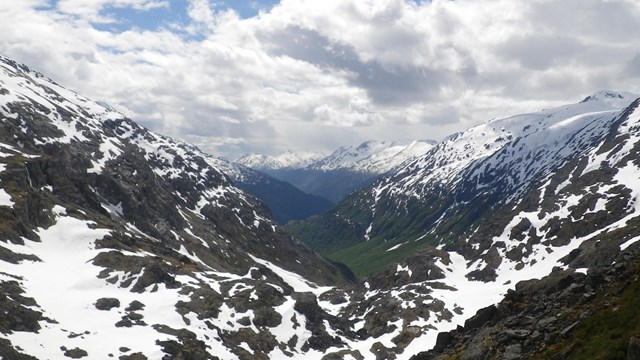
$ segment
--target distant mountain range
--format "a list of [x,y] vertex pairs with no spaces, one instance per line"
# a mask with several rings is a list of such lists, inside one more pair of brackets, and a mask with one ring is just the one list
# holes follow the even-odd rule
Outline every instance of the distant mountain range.
[[250,168],[265,170],[294,169],[303,168],[318,160],[319,160],[327,156],[319,153],[299,153],[288,151],[277,156],[273,156],[258,154],[246,154],[234,162]]
[[298,155],[290,152],[275,157],[262,155],[247,155],[237,160],[236,163],[264,172],[281,180],[289,182],[305,192],[318,195],[336,202],[351,191],[368,186],[381,175],[391,171],[407,161],[415,158],[425,153],[434,146],[435,141],[417,141],[368,141],[359,145],[340,147],[328,156],[309,154]]

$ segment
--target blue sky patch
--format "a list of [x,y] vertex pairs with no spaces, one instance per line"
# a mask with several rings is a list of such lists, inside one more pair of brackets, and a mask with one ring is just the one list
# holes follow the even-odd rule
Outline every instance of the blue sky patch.
[[242,18],[249,18],[257,15],[261,10],[267,12],[277,4],[279,3],[279,0],[258,0],[260,1],[252,0],[228,0],[230,1],[225,1],[223,6],[234,9],[240,16]]

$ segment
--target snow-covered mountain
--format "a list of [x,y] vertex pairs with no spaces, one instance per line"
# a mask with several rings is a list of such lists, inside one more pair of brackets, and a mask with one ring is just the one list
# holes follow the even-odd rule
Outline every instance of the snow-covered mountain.
[[419,141],[368,141],[356,146],[350,146],[340,147],[329,156],[318,160],[308,165],[306,168],[323,171],[348,170],[379,175],[393,170],[404,162],[415,158],[426,153],[436,143],[433,141]]
[[289,358],[296,354],[320,359],[329,347],[345,344],[335,333],[340,328],[348,331],[348,321],[334,328],[316,326],[306,320],[312,310],[315,316],[329,316],[319,307],[316,296],[330,288],[319,286],[333,284],[343,276],[336,267],[286,235],[269,217],[261,202],[234,186],[225,172],[227,164],[188,145],[150,132],[111,109],[69,91],[10,59],[0,57],[0,282],[1,294],[0,357],[7,359],[111,358],[154,359],[167,358],[220,359],[275,358]]
[[325,155],[319,153],[303,152],[293,152],[289,151],[276,156],[272,156],[260,154],[247,154],[236,160],[235,163],[254,169],[267,169],[271,170],[304,168],[316,161],[325,157]]
[[[319,224],[327,220],[336,226],[342,223],[341,236],[327,233],[325,239],[306,237],[331,249],[331,241],[343,242],[336,247],[343,248],[346,243],[357,244],[376,238],[384,240],[384,248],[398,247],[416,239],[424,239],[436,244],[460,235],[460,230],[471,231],[477,220],[497,207],[514,202],[549,178],[569,161],[588,152],[613,131],[620,116],[637,99],[634,94],[615,92],[599,92],[579,103],[488,122],[452,136],[439,143],[423,156],[407,164],[395,173],[381,179],[369,188],[359,192],[346,199],[331,213],[315,221]],[[358,214],[360,221],[355,221],[345,214]],[[314,223],[307,223],[309,231],[313,231]],[[571,179],[566,179],[562,186],[569,185]],[[451,236],[452,227],[458,230]],[[305,238],[304,230],[298,233]]]
[[403,310],[409,322],[389,324],[387,318],[399,315],[384,309],[397,306],[397,300],[369,302],[369,282],[350,285],[350,272],[339,264],[333,265],[286,234],[272,221],[261,202],[233,185],[231,177],[245,179],[224,161],[206,154],[189,145],[146,130],[110,108],[73,93],[19,63],[0,56],[0,289],[0,357],[7,359],[116,358],[133,359],[188,358],[193,359],[390,358],[408,359],[412,354],[403,350],[417,334],[428,332],[436,336],[431,319],[445,315],[441,302],[425,294],[416,294],[416,304],[434,304],[419,311],[412,305]]
[[[356,359],[492,358],[551,357],[558,348],[564,355],[599,342],[565,343],[575,329],[586,329],[604,309],[613,321],[622,315],[627,332],[606,333],[609,344],[637,331],[632,320],[640,307],[622,298],[637,298],[640,241],[640,101],[630,94],[601,92],[583,102],[535,114],[493,121],[446,140],[395,173],[342,202],[331,216],[319,217],[323,231],[342,241],[353,235],[358,241],[344,244],[343,255],[383,270],[352,284],[342,266],[330,263],[287,235],[269,217],[262,203],[232,184],[229,164],[189,145],[150,132],[111,109],[64,89],[23,65],[0,56],[0,314],[0,359],[118,358],[123,359]],[[457,178],[438,171],[443,166],[459,173]],[[435,353],[420,353],[436,346]]]
[[340,170],[347,170],[363,172],[380,175],[394,169],[407,160],[415,158],[426,153],[437,142],[430,140],[422,141],[418,140],[410,141],[377,141],[371,140],[361,144],[341,147],[334,151],[331,155],[325,156],[315,153],[301,153],[287,152],[277,156],[273,156],[254,154],[247,154],[234,162],[250,168],[270,171],[288,169],[304,169],[325,171]]
[[[432,289],[431,296],[441,299],[452,316],[452,324],[433,325],[441,329],[462,321],[469,313],[494,303],[520,281],[545,277],[554,270],[586,273],[600,267],[637,258],[640,231],[637,225],[640,220],[640,112],[638,95],[603,90],[579,103],[529,114],[491,121],[446,139],[420,158],[407,164],[395,174],[382,178],[370,187],[347,197],[330,213],[288,226],[297,237],[336,260],[345,262],[360,274],[375,273],[393,261],[400,261],[399,265],[375,276],[369,285],[379,290],[372,299],[411,298],[416,286],[435,284],[433,276],[437,276],[444,289],[456,288],[455,292]],[[435,339],[425,334],[422,341],[413,341],[407,349],[412,352],[419,343],[435,344]],[[547,338],[548,343],[531,342],[526,346],[548,346],[554,342]],[[491,351],[506,351],[503,347]]]
[[334,151],[331,155],[322,157],[312,154],[298,155],[294,153],[286,153],[276,157],[272,157],[264,155],[248,155],[238,159],[236,163],[267,173],[281,180],[289,182],[304,191],[313,194],[325,197],[336,202],[349,192],[367,186],[380,176],[397,168],[403,163],[412,160],[425,153],[436,144],[433,140],[421,141],[368,141],[358,145],[341,147]]

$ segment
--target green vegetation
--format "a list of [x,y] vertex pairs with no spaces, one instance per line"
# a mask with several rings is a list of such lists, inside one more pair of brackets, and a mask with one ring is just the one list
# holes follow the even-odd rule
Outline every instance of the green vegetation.
[[417,241],[411,241],[392,251],[387,251],[391,246],[383,241],[374,239],[374,240],[359,243],[355,245],[332,253],[327,255],[328,258],[345,264],[349,266],[356,276],[361,277],[375,274],[383,270],[389,263],[401,261],[416,252],[416,250],[431,242],[425,239]]

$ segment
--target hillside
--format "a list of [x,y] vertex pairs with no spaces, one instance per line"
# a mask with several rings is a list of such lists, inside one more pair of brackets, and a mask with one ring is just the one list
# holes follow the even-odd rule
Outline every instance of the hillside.
[[271,216],[278,224],[285,224],[292,220],[302,220],[314,215],[323,213],[331,209],[335,205],[330,201],[320,196],[305,193],[294,186],[284,181],[279,180],[265,173],[234,163],[219,159],[217,165],[219,169],[229,176],[235,186],[246,191],[254,196],[264,203],[269,210]]
[[[158,359],[162,357],[204,359],[248,358],[269,353],[276,357],[295,352],[313,354],[338,340],[316,338],[326,336],[326,331],[309,325],[315,335],[305,328],[304,314],[295,312],[303,301],[314,301],[325,285],[334,284],[345,278],[334,266],[292,239],[275,225],[261,202],[232,185],[220,161],[186,144],[152,133],[109,108],[66,90],[25,66],[3,57],[0,61],[0,285],[3,289],[0,307],[6,315],[0,323],[0,356],[5,358],[122,357]],[[303,323],[303,327],[291,327],[291,321]]]
[[[615,135],[620,125],[634,109],[635,96],[623,93],[601,92],[576,104],[489,122],[452,136],[437,145],[424,156],[408,164],[396,173],[381,179],[371,186],[346,198],[332,212],[289,225],[288,230],[314,248],[331,257],[348,264],[361,274],[378,271],[391,261],[402,259],[421,247],[429,245],[458,251],[467,256],[478,256],[486,252],[495,253],[496,248],[486,240],[498,236],[508,237],[512,227],[526,231],[534,227],[537,241],[552,238],[566,215],[554,212],[561,203],[567,208],[580,204],[578,218],[590,223],[592,215],[586,214],[585,206],[597,213],[604,205],[606,196],[600,193],[621,190],[596,187],[585,190],[575,190],[563,199],[561,190],[567,191],[582,175],[604,177],[601,181],[616,184],[619,180],[613,179],[600,162],[601,158],[592,156],[604,142]],[[631,182],[619,184],[626,189],[636,189]],[[634,144],[631,136],[624,150]],[[595,209],[592,202],[601,197]],[[541,214],[537,219],[529,213]]]

